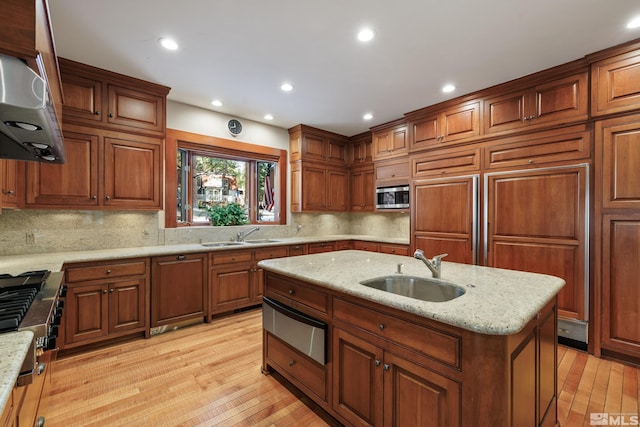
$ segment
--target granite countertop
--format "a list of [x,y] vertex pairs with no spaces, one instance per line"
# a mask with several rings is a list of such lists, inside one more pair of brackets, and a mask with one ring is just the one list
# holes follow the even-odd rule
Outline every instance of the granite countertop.
[[363,235],[327,235],[325,236],[291,237],[283,238],[273,237],[274,242],[258,243],[245,243],[241,245],[237,245],[222,247],[206,247],[199,243],[174,245],[137,247],[97,250],[49,253],[45,254],[0,256],[0,273],[7,274],[18,274],[26,271],[39,270],[61,271],[63,263],[97,261],[123,258],[157,256],[168,255],[179,253],[189,253],[223,251],[264,247],[344,240],[358,240],[373,241],[382,243],[409,244],[408,238],[388,238]]
[[0,334],[0,413],[3,412],[15,385],[23,363],[33,339],[33,333],[30,331],[14,332]]
[[402,270],[404,275],[430,278],[431,274],[422,261],[410,257],[359,251],[341,251],[260,261],[258,265],[267,270],[336,290],[374,302],[478,333],[493,335],[508,335],[518,333],[564,286],[564,280],[553,276],[448,262],[442,261],[441,279],[458,285],[466,291],[464,295],[447,302],[427,302],[363,286],[358,282],[369,279],[396,274],[398,262],[403,264]]

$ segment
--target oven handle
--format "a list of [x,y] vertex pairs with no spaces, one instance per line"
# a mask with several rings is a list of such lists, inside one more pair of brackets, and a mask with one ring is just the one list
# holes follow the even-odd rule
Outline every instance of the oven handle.
[[310,317],[298,311],[268,297],[263,297],[263,303],[268,305],[274,309],[289,317],[306,324],[311,326],[325,330],[327,329],[327,324]]

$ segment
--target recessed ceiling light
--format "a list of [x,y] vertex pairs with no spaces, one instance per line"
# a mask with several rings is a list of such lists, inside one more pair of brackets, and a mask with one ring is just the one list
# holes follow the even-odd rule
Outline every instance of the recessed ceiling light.
[[281,90],[287,92],[289,92],[293,90],[293,86],[289,83],[283,83],[281,86]]
[[444,86],[443,85],[442,92],[447,93],[453,92],[456,88],[453,84],[448,84]]
[[372,30],[368,28],[364,28],[359,31],[357,36],[358,40],[362,41],[363,42],[367,42],[373,39],[375,34],[374,34],[373,30]]
[[161,45],[165,48],[169,50],[176,50],[178,49],[178,45],[173,39],[165,38],[161,38],[159,41]]
[[265,116],[264,114],[264,119],[269,121],[274,119],[274,116],[270,114],[266,114]]
[[627,24],[627,28],[630,29],[634,29],[640,27],[640,16],[638,16],[634,18]]
[[220,100],[214,99],[216,100],[212,100],[211,103],[214,106],[219,107],[223,105],[223,104]]
[[373,118],[373,114],[371,113],[367,113],[363,115],[363,119],[369,121],[367,120],[372,120]]

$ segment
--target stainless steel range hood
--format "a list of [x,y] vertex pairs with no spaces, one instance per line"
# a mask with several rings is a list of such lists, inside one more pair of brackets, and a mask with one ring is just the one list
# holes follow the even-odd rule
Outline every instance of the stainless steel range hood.
[[22,61],[16,58],[0,54],[0,158],[57,163],[63,163],[65,159],[63,139],[48,90],[47,83]]

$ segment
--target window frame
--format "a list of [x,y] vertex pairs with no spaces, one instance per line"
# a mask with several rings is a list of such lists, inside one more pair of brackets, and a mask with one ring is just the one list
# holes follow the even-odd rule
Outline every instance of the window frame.
[[[220,156],[228,158],[248,159],[273,162],[277,164],[277,180],[274,197],[276,203],[274,215],[276,221],[260,222],[255,222],[262,225],[285,225],[287,214],[286,194],[287,184],[287,151],[275,148],[193,133],[171,129],[167,129],[165,145],[165,228],[206,226],[202,223],[177,222],[177,156],[178,148],[183,148],[187,150],[203,153],[209,156]],[[250,179],[248,185],[254,187],[254,180]],[[255,191],[253,187],[251,191]]]

